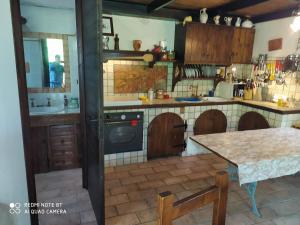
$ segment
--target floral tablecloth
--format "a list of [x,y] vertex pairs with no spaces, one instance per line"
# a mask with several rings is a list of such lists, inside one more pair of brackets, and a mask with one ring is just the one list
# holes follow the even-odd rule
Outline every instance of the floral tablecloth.
[[295,174],[300,171],[300,130],[293,128],[271,128],[267,129],[243,131],[193,136],[188,139],[186,155],[200,154],[203,153],[212,152],[221,156],[237,166],[240,185],[283,176]]

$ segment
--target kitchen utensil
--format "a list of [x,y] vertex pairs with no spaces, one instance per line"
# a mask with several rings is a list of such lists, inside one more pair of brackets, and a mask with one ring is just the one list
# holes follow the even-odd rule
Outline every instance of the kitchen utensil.
[[208,19],[208,14],[206,12],[207,8],[204,8],[200,10],[200,22],[204,24],[206,24]]

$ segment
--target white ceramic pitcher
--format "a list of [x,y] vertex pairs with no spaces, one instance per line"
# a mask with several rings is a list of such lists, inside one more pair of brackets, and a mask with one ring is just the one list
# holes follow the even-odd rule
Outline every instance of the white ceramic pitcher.
[[206,12],[207,8],[204,8],[200,10],[200,22],[205,24],[206,23],[207,23],[208,18],[208,14]]

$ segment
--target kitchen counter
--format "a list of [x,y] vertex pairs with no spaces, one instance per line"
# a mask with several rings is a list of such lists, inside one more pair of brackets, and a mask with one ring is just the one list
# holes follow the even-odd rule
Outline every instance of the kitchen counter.
[[170,99],[154,99],[153,101],[149,102],[145,102],[144,101],[142,105],[133,105],[111,106],[106,106],[105,105],[104,110],[112,110],[131,109],[135,109],[158,108],[180,107],[199,106],[222,105],[238,104],[242,105],[256,108],[280,114],[295,114],[300,113],[300,107],[291,108],[285,107],[278,107],[276,103],[259,101],[249,100],[233,99],[235,100],[225,100],[227,99],[221,100],[221,99],[217,101],[216,100],[212,101],[206,100],[207,101],[193,102],[179,102],[172,98]]

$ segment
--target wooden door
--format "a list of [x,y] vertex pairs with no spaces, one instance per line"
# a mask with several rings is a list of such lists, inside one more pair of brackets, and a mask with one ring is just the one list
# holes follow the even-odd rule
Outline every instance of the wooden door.
[[178,155],[185,149],[184,140],[185,124],[181,117],[174,113],[164,113],[152,119],[154,120],[149,124],[148,131],[148,141],[147,158],[150,159],[161,157]]
[[254,29],[244,28],[234,28],[233,36],[232,41],[233,39],[232,46],[232,55],[231,59],[232,63],[251,63],[253,47],[255,31]]
[[211,52],[212,52],[211,62],[218,65],[227,65],[231,64],[231,60],[230,56],[231,56],[232,43],[233,29],[232,27],[224,26],[214,26],[212,32],[208,35],[210,35],[210,41],[211,43],[214,47]]
[[231,55],[231,47],[233,31],[233,28],[225,26],[220,26],[210,25],[198,23],[189,23],[186,28],[185,59],[185,64],[208,64],[229,65],[231,61],[230,57]]
[[248,112],[244,114],[240,118],[238,126],[238,131],[249,130],[263,129],[270,128],[268,121],[260,114],[256,112]]
[[197,23],[191,23],[187,25],[185,45],[185,64],[197,64],[201,62],[205,63],[207,60],[208,53],[207,48],[207,44],[209,37],[207,34],[208,30],[209,30],[209,26],[205,26],[201,24]]
[[32,127],[31,130],[31,148],[34,156],[33,165],[34,172],[35,174],[40,173],[44,173],[49,171],[48,158],[48,142],[47,131],[47,127]]
[[76,3],[77,23],[78,34],[78,48],[82,53],[79,57],[79,69],[82,73],[80,80],[81,114],[81,127],[83,130],[82,136],[84,137],[83,163],[85,166],[85,170],[83,170],[83,181],[88,189],[89,194],[96,218],[98,224],[104,224],[104,162],[103,139],[103,92],[102,49],[102,1],[93,0],[89,1],[77,0]]
[[207,110],[199,116],[195,122],[194,130],[194,134],[197,135],[206,134],[219,133],[226,132],[227,125],[227,121],[226,117],[223,112],[222,112],[218,110]]

